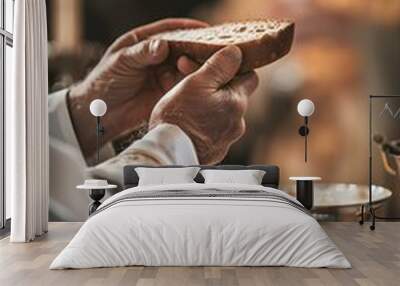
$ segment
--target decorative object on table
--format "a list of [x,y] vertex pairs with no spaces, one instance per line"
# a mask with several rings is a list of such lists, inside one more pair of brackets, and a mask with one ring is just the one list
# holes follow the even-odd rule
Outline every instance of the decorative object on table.
[[84,190],[89,190],[89,194],[90,198],[94,201],[89,205],[89,215],[90,215],[97,210],[101,203],[100,200],[104,197],[106,188],[107,189],[113,189],[117,187],[116,185],[108,184],[107,180],[90,179],[85,181],[83,185],[79,185],[78,184],[77,189]]
[[[368,205],[369,201],[369,185],[364,185],[341,183],[315,183],[313,190],[313,213],[318,215],[320,218],[323,216],[332,220],[336,221],[338,217],[332,217],[332,214],[338,215],[338,209],[351,208],[355,208],[360,209]],[[381,186],[372,185],[372,195],[374,207],[376,209],[380,207],[382,202],[386,201],[392,196],[392,192],[388,189]],[[285,188],[289,195],[296,196],[296,187]],[[363,212],[355,211],[362,217]]]
[[[400,217],[387,217],[376,215],[376,209],[373,205],[373,194],[372,190],[373,186],[373,141],[376,143],[380,151],[384,170],[392,175],[397,175],[400,165],[399,146],[399,142],[398,138],[387,141],[382,134],[375,131],[377,123],[374,126],[373,114],[377,113],[378,115],[376,120],[381,120],[381,125],[384,126],[389,125],[389,121],[394,122],[394,126],[398,126],[398,121],[400,118],[400,95],[384,95],[380,96],[374,95],[370,95],[369,98],[369,201],[368,205],[372,220],[370,227],[371,231],[375,229],[376,219],[385,220],[399,220]],[[396,169],[391,167],[388,160],[390,157],[394,159],[397,165]],[[364,224],[364,207],[362,206],[362,212],[360,224]],[[384,133],[390,128],[385,128]],[[393,104],[397,99],[397,105]],[[373,102],[379,102],[375,104],[375,106]]]
[[[383,165],[386,172],[394,176],[400,176],[400,140],[395,140],[387,141],[384,136],[376,133],[373,137],[374,142],[379,145]],[[390,161],[394,161],[396,166],[391,166]]]
[[311,100],[307,99],[303,99],[298,103],[297,108],[298,113],[303,117],[304,117],[304,125],[302,125],[299,129],[299,134],[305,138],[305,162],[307,162],[308,156],[308,135],[310,131],[308,127],[309,119],[310,116],[314,113],[315,109],[314,103]]
[[91,102],[90,107],[90,111],[92,115],[96,117],[96,145],[97,157],[96,162],[98,165],[100,157],[100,155],[99,154],[101,136],[104,135],[105,130],[103,126],[101,124],[101,117],[105,114],[107,110],[107,106],[105,102],[100,99],[96,99]]
[[313,182],[321,180],[321,178],[319,177],[290,177],[289,179],[292,181],[296,181],[296,196],[297,200],[303,204],[303,206],[309,210],[311,210],[313,206],[314,196],[313,186]]

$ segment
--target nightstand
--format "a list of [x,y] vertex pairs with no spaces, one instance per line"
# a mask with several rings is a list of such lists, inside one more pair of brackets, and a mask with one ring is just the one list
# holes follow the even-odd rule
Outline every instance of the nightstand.
[[80,190],[88,190],[89,192],[89,196],[93,201],[89,206],[89,215],[90,215],[97,210],[97,209],[101,204],[100,200],[103,198],[107,189],[113,189],[118,187],[115,185],[110,184],[105,180],[99,180],[91,179],[89,180],[85,180],[84,184],[82,185],[78,185],[76,188]]
[[296,181],[296,197],[299,202],[303,204],[303,206],[309,210],[311,210],[313,206],[314,197],[313,188],[313,182],[321,180],[321,178],[319,177],[290,177],[289,180],[294,181]]

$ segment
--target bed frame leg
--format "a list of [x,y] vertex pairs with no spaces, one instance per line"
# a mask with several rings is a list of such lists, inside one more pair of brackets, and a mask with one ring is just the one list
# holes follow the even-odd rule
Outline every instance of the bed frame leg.
[[372,217],[372,224],[370,226],[370,230],[373,230],[371,231],[375,230],[375,225],[376,219],[375,210],[373,206],[370,206],[370,210]]
[[360,219],[359,224],[362,225],[364,224],[364,204],[361,205]]

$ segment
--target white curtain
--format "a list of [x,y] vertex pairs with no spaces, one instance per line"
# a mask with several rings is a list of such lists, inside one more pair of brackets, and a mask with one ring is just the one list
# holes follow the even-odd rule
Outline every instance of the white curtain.
[[10,97],[6,98],[6,165],[8,170],[6,174],[6,187],[11,188],[11,233],[10,242],[28,242],[47,231],[48,225],[48,184],[49,180],[48,157],[48,123],[47,98],[48,94],[47,67],[47,32],[45,0],[15,0],[14,45],[14,50],[13,92]]

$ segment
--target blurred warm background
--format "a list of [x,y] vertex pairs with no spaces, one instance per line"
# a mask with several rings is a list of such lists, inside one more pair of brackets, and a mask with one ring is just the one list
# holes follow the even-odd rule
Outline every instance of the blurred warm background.
[[[47,0],[49,34],[49,76],[50,90],[54,91],[66,87],[83,78],[99,59],[107,46],[117,37],[133,27],[165,17],[193,17],[213,23],[243,19],[264,18],[288,18],[296,21],[296,32],[294,45],[290,54],[278,62],[258,70],[261,84],[251,100],[247,118],[248,130],[244,137],[234,145],[224,163],[241,164],[267,163],[280,165],[282,172],[282,184],[287,185],[289,176],[308,175],[321,176],[325,182],[346,182],[368,184],[368,94],[400,94],[400,1],[396,0],[198,0]],[[311,117],[310,159],[306,165],[303,158],[303,138],[298,135],[297,130],[303,120],[296,112],[297,102],[305,97],[313,100],[316,106],[316,113]],[[381,160],[374,160],[377,167],[375,182],[394,191],[394,196],[386,205],[386,213],[390,215],[400,215],[399,177],[387,175],[379,165]],[[400,134],[393,134],[391,139],[400,138]]]

